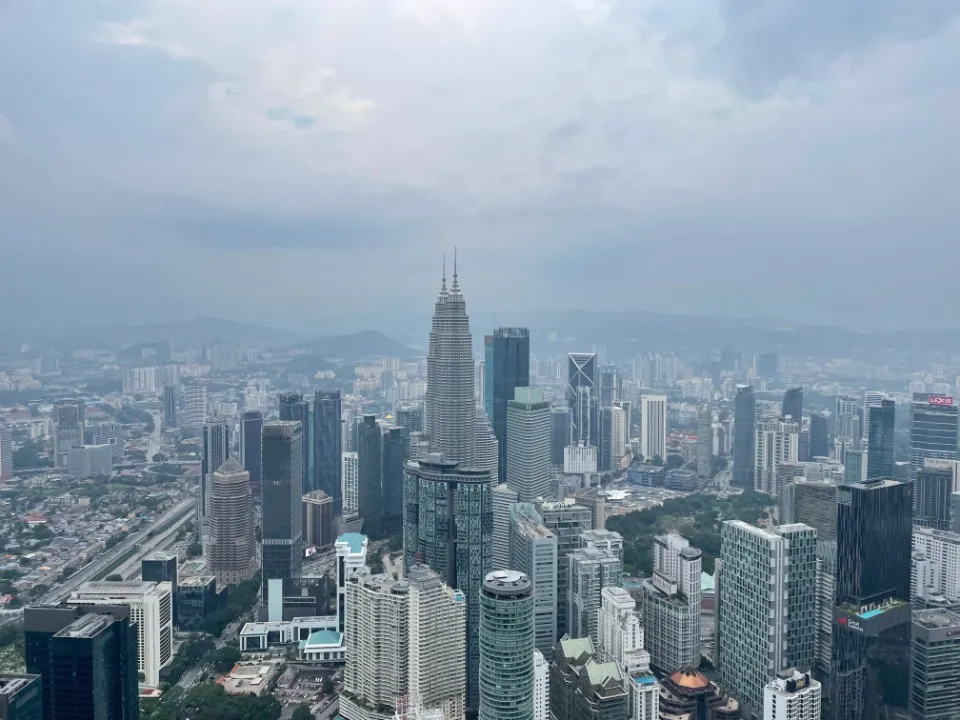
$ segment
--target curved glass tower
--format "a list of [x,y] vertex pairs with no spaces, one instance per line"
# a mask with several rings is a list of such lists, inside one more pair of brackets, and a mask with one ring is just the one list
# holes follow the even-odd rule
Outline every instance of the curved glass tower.
[[479,720],[533,720],[534,666],[534,597],[532,585],[527,575],[513,570],[501,570],[487,574],[480,595],[480,619]]

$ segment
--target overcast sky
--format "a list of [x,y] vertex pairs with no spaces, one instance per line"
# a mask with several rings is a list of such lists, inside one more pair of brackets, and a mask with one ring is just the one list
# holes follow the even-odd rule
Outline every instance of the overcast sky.
[[439,283],[441,251],[459,246],[461,278],[471,310],[602,308],[780,317],[790,320],[878,326],[959,326],[960,285],[960,2],[942,0],[1,0],[0,5],[0,309],[33,322],[82,325],[185,318],[200,313],[315,330],[321,316],[384,313],[388,333],[390,313],[428,312]]

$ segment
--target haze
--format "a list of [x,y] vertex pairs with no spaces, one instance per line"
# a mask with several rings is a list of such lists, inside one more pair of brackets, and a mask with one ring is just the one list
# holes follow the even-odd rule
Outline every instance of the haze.
[[7,0],[0,4],[0,305],[4,323],[61,327],[175,320],[200,313],[285,327],[316,327],[318,317],[338,316],[389,330],[391,317],[428,312],[439,283],[441,252],[459,247],[461,278],[471,311],[583,308],[780,317],[793,321],[880,327],[956,327],[960,166],[960,5],[950,0],[519,0],[105,0],[98,2]]

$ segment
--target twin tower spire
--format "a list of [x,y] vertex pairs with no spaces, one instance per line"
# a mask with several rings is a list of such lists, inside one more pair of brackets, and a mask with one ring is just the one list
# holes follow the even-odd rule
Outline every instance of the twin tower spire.
[[[459,292],[457,265],[457,250],[455,246],[454,250],[453,269],[453,282],[451,290],[455,292]],[[442,267],[442,277],[441,294],[446,294],[447,290],[446,281],[446,254],[443,252]]]

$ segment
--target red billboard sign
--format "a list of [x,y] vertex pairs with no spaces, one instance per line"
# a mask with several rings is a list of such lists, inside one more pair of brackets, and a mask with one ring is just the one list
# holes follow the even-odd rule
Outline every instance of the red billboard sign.
[[928,404],[933,405],[948,406],[952,406],[954,403],[954,398],[949,396],[928,396]]

